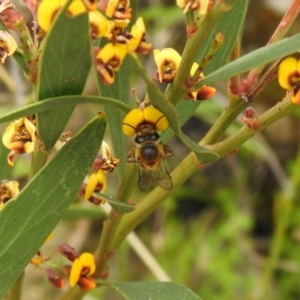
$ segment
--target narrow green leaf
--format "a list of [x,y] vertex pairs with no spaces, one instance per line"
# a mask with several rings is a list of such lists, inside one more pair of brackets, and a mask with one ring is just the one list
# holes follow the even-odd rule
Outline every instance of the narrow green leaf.
[[[108,128],[109,128],[114,156],[120,158],[120,163],[117,170],[119,179],[120,181],[123,177],[125,172],[126,166],[126,158],[127,154],[126,150],[127,140],[126,136],[122,133],[122,125],[125,115],[123,112],[117,111],[112,108],[108,106],[105,106],[105,112],[107,116]],[[119,70],[115,75],[115,82],[113,86],[107,86],[101,82],[101,80],[98,76],[98,82],[100,93],[103,96],[110,97],[119,100],[120,103],[128,103],[130,98],[129,92],[130,90],[129,86],[130,74],[130,61],[127,59],[125,59],[122,64],[121,68]]]
[[[207,75],[213,71],[223,66],[227,63],[229,56],[234,46],[238,39],[239,35],[241,31],[246,17],[249,4],[249,0],[238,0],[230,10],[220,18],[216,25],[211,37],[207,42],[208,46],[214,38],[217,33],[220,32],[225,36],[225,41],[218,50],[213,56],[211,60],[207,66],[204,70],[204,74]],[[206,52],[202,54],[200,52],[197,56],[199,61],[204,56]]]
[[[92,61],[91,56],[91,44],[89,34],[89,29],[88,14],[84,13],[74,17],[70,17],[66,12],[66,7],[59,12],[52,25],[50,30],[47,34],[42,46],[42,51],[39,63],[39,67],[37,93],[37,99],[41,101],[48,98],[65,95],[80,95],[83,91],[88,74],[90,70]],[[62,110],[59,108],[44,112],[38,114],[37,129],[46,151],[51,150],[53,146],[63,131],[71,115],[74,110],[75,106],[69,105]]]
[[12,173],[12,168],[8,166],[7,157],[10,151],[6,148],[4,146],[2,142],[0,142],[0,163],[1,167],[0,174],[0,180],[5,180],[5,179],[9,180],[11,179],[10,177]]
[[106,122],[104,116],[100,115],[94,119],[64,146],[50,161],[25,187],[15,199],[8,202],[0,213],[0,267],[0,300],[2,298],[43,243],[48,235],[54,228],[62,217],[67,208],[76,195],[101,145],[105,129]]
[[77,96],[76,95],[72,96],[63,96],[45,99],[45,100],[33,103],[21,108],[16,109],[9,112],[0,116],[0,123],[2,123],[14,120],[18,118],[30,115],[35,114],[56,108],[62,108],[69,105],[91,103],[98,104],[111,107],[124,113],[128,113],[130,110],[130,108],[121,102],[112,98],[95,96],[85,96],[81,95]]
[[256,67],[261,66],[274,61],[288,55],[293,53],[299,50],[300,46],[300,33],[288,38],[282,40],[266,46],[251,52],[213,72],[201,80],[200,85],[210,85],[220,80],[228,78],[233,76],[239,74],[246,72]]
[[202,299],[186,287],[180,285],[172,282],[130,282],[126,283],[120,282],[108,282],[107,284],[113,288],[127,300],[172,300],[200,300]]
[[94,193],[104,200],[107,201],[118,214],[122,214],[133,211],[135,206],[127,204],[116,199],[115,199],[112,197],[102,193]]
[[80,219],[99,220],[103,219],[105,218],[107,214],[100,207],[95,209],[95,205],[90,203],[76,203],[70,205],[67,210],[63,216],[63,220],[68,221],[72,221]]

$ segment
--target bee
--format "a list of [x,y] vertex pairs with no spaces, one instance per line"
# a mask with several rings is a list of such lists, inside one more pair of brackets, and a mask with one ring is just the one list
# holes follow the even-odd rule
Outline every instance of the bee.
[[139,167],[139,185],[142,190],[148,190],[157,186],[167,190],[171,190],[173,186],[172,180],[165,165],[164,160],[175,156],[171,148],[161,142],[160,137],[157,131],[165,130],[168,126],[168,122],[165,116],[159,111],[153,107],[148,107],[143,110],[137,109],[130,112],[125,118],[123,124],[123,132],[127,135],[132,135],[136,134],[135,141],[135,147],[128,152],[127,163],[137,163]]

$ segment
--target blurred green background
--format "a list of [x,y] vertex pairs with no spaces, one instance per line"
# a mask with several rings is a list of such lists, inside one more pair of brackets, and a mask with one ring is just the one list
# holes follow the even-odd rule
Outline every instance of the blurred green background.
[[[137,228],[136,232],[174,282],[186,285],[205,300],[273,299],[300,300],[300,158],[299,139],[300,110],[279,121],[247,142],[234,153],[198,171],[181,187],[175,190],[172,196]],[[181,52],[185,42],[185,27],[181,10],[175,6],[174,1],[140,1],[140,13],[144,18],[147,30],[147,41],[154,43],[152,48],[172,47]],[[277,26],[284,12],[280,5],[287,5],[293,1],[271,1],[251,0],[242,41],[242,52],[247,53],[265,45]],[[84,209],[96,211],[93,219],[85,218],[82,211],[77,214],[72,209],[55,232],[55,237],[45,249],[66,241],[78,251],[91,250],[97,242],[104,218],[100,208],[84,202]],[[0,66],[0,114],[33,99],[32,90],[11,58],[4,66]],[[196,142],[203,136],[218,117],[227,103],[226,82],[220,82],[216,87],[218,92],[214,99],[202,103],[194,116],[183,128]],[[157,280],[128,244],[124,243],[114,257],[110,269],[110,279],[124,281]],[[27,268],[26,286],[24,300],[54,299],[53,289],[46,281],[44,276],[33,265]],[[0,179],[19,180],[25,185],[30,160],[25,156],[19,159],[14,169],[9,169],[6,164],[7,151],[0,147]],[[285,93],[275,81],[251,103],[258,115],[270,108],[284,97]],[[75,132],[101,108],[93,105],[79,105],[67,129]],[[175,159],[167,163],[170,170],[188,153],[186,148],[174,137],[168,144],[174,150]],[[119,300],[119,296],[106,289],[93,292],[96,299]],[[138,97],[142,99],[145,93],[145,87],[140,78],[133,78],[132,87],[136,88]],[[155,69],[152,53],[143,61],[151,77]],[[115,194],[118,180],[113,176],[109,176],[108,193]],[[86,94],[96,93],[95,81],[92,74],[86,86]],[[244,124],[237,120],[228,130],[227,134],[234,132]],[[298,18],[288,35],[299,32],[300,24]],[[95,299],[91,295],[85,299]],[[2,132],[6,126],[1,125]]]

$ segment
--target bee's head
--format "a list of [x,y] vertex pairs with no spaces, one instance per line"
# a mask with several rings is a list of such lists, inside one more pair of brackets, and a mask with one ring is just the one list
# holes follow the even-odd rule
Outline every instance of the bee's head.
[[169,124],[167,119],[164,114],[160,112],[160,111],[153,107],[147,107],[143,110],[139,109],[135,109],[129,112],[125,117],[123,122],[122,129],[125,135],[131,136],[140,132],[145,133],[150,132],[148,133],[159,131],[163,131],[167,129]]

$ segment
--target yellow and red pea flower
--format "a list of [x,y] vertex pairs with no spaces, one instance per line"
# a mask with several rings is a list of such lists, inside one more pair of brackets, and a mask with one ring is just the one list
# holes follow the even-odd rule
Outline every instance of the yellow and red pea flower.
[[19,191],[19,184],[17,181],[13,181],[3,180],[0,185],[0,210],[3,208],[4,204],[18,195]]
[[91,31],[92,38],[99,38],[107,35],[108,30],[109,32],[110,24],[109,26],[110,21],[107,20],[105,16],[100,13],[99,11],[95,10],[91,11],[89,11],[89,20]]
[[131,38],[128,45],[129,51],[131,51],[143,54],[143,55],[148,54],[151,49],[152,45],[151,43],[146,43],[145,39],[145,35],[146,31],[143,19],[144,18],[140,17],[136,20],[136,23],[132,26],[131,33]]
[[300,60],[295,58],[296,57],[286,57],[280,62],[278,70],[278,80],[281,87],[287,90],[292,90],[291,101],[296,104],[300,104]]
[[[206,100],[214,96],[216,92],[216,90],[214,87],[208,86],[204,86],[199,89],[199,90],[192,92],[188,92],[187,95],[188,96],[194,100]],[[193,79],[194,83],[194,84],[198,82],[197,81],[205,77],[203,73],[199,71],[199,66],[197,63],[193,63],[190,74]],[[194,78],[197,73],[199,74]]]
[[8,154],[7,161],[10,166],[14,166],[13,160],[15,159],[17,155],[25,153],[29,153],[33,152],[34,147],[34,143],[36,140],[36,128],[32,121],[27,118],[20,118],[14,122],[9,125],[6,129],[3,134],[2,141],[5,147],[12,151]]
[[97,0],[82,0],[83,3],[88,11],[93,11],[97,10]]
[[129,36],[125,29],[128,25],[128,24],[127,20],[109,20],[108,23],[109,27],[105,36],[112,44],[118,44],[116,43],[127,44],[128,42],[130,37]]
[[176,0],[177,6],[180,6],[178,7],[183,8],[183,13],[186,13],[190,11],[197,11],[199,15],[206,15],[210,10],[212,6],[213,2],[214,1],[208,0]]
[[153,51],[154,55],[154,59],[157,66],[157,76],[160,82],[169,83],[173,82],[174,79],[176,75],[181,61],[181,57],[179,53],[177,51],[172,48],[165,48],[160,51],[160,50],[156,49]]
[[96,171],[100,170],[100,169],[107,173],[111,173],[118,165],[120,160],[116,158],[113,158],[111,152],[109,145],[103,140],[101,145],[100,150],[92,166],[92,168]]
[[91,275],[95,273],[96,267],[94,256],[91,253],[85,252],[75,259],[69,271],[69,282],[72,288],[73,287],[77,284],[84,290],[88,290],[92,289],[96,287],[96,285],[94,281],[91,277]]
[[114,83],[115,77],[114,72],[118,70],[128,51],[128,44],[122,44],[118,43],[116,44],[108,43],[100,50],[95,59],[96,67],[102,80],[104,84],[110,85]]
[[132,9],[128,6],[130,5],[130,1],[128,0],[109,0],[106,8],[105,13],[108,17],[121,20],[128,20],[130,21],[132,16],[131,13]]
[[2,64],[3,64],[8,56],[12,56],[17,49],[18,48],[17,44],[11,35],[6,31],[0,31],[0,60]]
[[[46,32],[48,31],[54,18],[57,13],[63,6],[66,2],[68,0],[42,0],[38,7],[37,14],[37,20],[40,27]],[[78,15],[78,14],[86,12],[86,7],[82,1],[83,0],[73,0],[69,6],[67,10],[67,13],[72,16]]]
[[163,131],[167,129],[169,125],[168,121],[164,114],[154,107],[150,106],[143,109],[134,109],[129,112],[125,117],[123,121],[122,129],[124,134],[128,136],[136,135],[138,129],[142,128],[145,126],[149,126],[155,130],[159,131]]
[[189,11],[198,10],[200,7],[200,0],[176,0],[176,3],[178,7],[183,8],[183,12],[186,13]]
[[[85,188],[85,191],[83,197],[86,200],[90,201],[92,198],[92,194],[95,192],[101,192],[105,190],[106,188],[106,178],[105,174],[103,170],[99,169],[97,172],[90,175],[88,182]],[[103,204],[103,199],[102,202]]]

